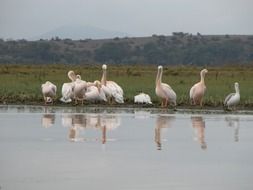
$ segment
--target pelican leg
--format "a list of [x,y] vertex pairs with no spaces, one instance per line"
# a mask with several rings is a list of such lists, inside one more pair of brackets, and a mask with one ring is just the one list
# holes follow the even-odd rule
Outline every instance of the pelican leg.
[[47,97],[43,96],[44,100],[44,105],[48,104],[46,102],[46,98]]
[[106,142],[106,126],[103,126],[102,129],[102,144],[105,144]]
[[203,107],[203,102],[201,97],[200,102],[200,106],[202,110]]
[[160,128],[155,128],[155,141],[157,145],[157,150],[161,150],[161,141]]
[[165,104],[164,99],[162,99],[161,105],[162,109],[165,105],[164,104],[164,102]]
[[190,104],[193,105],[195,105],[195,102],[193,98],[190,99]]
[[173,110],[176,111],[177,111],[177,107],[176,103],[173,103]]
[[166,97],[165,102],[165,106],[163,107],[167,107],[168,105],[168,99]]

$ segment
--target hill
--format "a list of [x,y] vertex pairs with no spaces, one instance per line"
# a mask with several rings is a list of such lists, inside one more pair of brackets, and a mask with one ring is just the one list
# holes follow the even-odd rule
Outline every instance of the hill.
[[86,39],[82,40],[62,39],[58,37],[48,40],[29,41],[25,40],[9,41],[0,40],[0,63],[16,63],[48,64],[52,63],[71,64],[100,64],[104,63],[117,64],[152,64],[175,65],[179,64],[188,65],[212,65],[235,64],[244,64],[253,63],[253,35],[203,35],[199,34],[195,35],[179,32],[175,32],[172,36],[156,35],[149,37],[116,38],[110,39]]
[[112,31],[107,30],[89,25],[84,26],[82,25],[65,25],[63,26],[62,26],[47,32],[39,36],[32,38],[32,40],[46,39],[50,40],[52,38],[57,37],[62,39],[66,39],[66,38],[74,40],[85,39],[90,38],[94,39],[113,38],[119,36],[117,37],[121,37],[130,36],[127,34],[122,32]]

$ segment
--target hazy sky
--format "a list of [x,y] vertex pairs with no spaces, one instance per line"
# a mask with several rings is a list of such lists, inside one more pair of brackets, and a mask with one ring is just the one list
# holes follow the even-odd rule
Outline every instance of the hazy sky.
[[199,32],[203,34],[253,34],[253,0],[0,0],[0,38],[30,38],[44,33],[61,26],[68,24],[92,25],[104,29],[124,32],[136,36],[145,36],[155,34],[160,34],[169,35],[173,32],[178,31],[193,33]]

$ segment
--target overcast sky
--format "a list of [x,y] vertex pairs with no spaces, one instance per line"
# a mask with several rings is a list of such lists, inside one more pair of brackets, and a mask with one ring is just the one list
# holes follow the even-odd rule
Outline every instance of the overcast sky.
[[154,34],[160,34],[169,35],[173,32],[178,31],[186,32],[194,34],[198,32],[202,34],[253,34],[253,0],[0,0],[0,38],[11,38],[16,39],[25,38],[29,38],[40,35],[51,30],[61,26],[70,24],[85,25],[90,25],[109,30],[119,31],[127,33],[133,36],[148,36]]

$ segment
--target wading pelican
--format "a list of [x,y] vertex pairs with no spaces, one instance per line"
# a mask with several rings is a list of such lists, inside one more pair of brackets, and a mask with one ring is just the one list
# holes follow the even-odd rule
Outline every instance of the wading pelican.
[[202,105],[203,97],[204,95],[206,90],[205,81],[204,82],[205,74],[209,71],[206,69],[202,69],[204,70],[201,70],[200,74],[201,78],[200,82],[199,82],[192,86],[192,88],[190,90],[190,100],[192,105],[194,105],[198,104],[202,107],[203,103]]
[[238,104],[239,104],[240,100],[240,94],[239,87],[239,83],[235,82],[234,86],[235,90],[235,93],[231,93],[225,98],[224,103],[224,107],[229,110],[232,110],[231,107],[234,107],[234,111],[235,110],[235,106]]
[[57,88],[56,85],[55,85],[49,81],[46,81],[45,83],[41,85],[42,92],[45,104],[46,105],[48,103],[53,103],[53,99],[56,95]]
[[71,102],[73,97],[74,97],[73,88],[74,90],[74,81],[76,80],[76,76],[74,72],[73,71],[69,71],[68,74],[68,78],[73,82],[65,83],[62,85],[62,98],[60,100],[65,103],[67,103]]
[[173,90],[168,84],[164,83],[162,83],[162,76],[163,68],[162,66],[158,66],[158,70],[156,80],[156,86],[155,91],[157,96],[163,99],[162,100],[161,106],[163,107],[167,107],[168,104],[173,104],[174,108],[176,105],[176,94]]
[[107,81],[107,65],[103,64],[102,67],[103,72],[102,76],[101,81],[102,88],[105,93],[107,98],[108,98],[109,101],[109,103],[112,98],[118,103],[124,103],[123,95],[123,91],[122,89],[116,82],[112,81]]
[[152,104],[151,99],[149,95],[144,93],[141,93],[135,96],[134,97],[134,103],[139,103],[144,104],[142,103],[147,104]]

